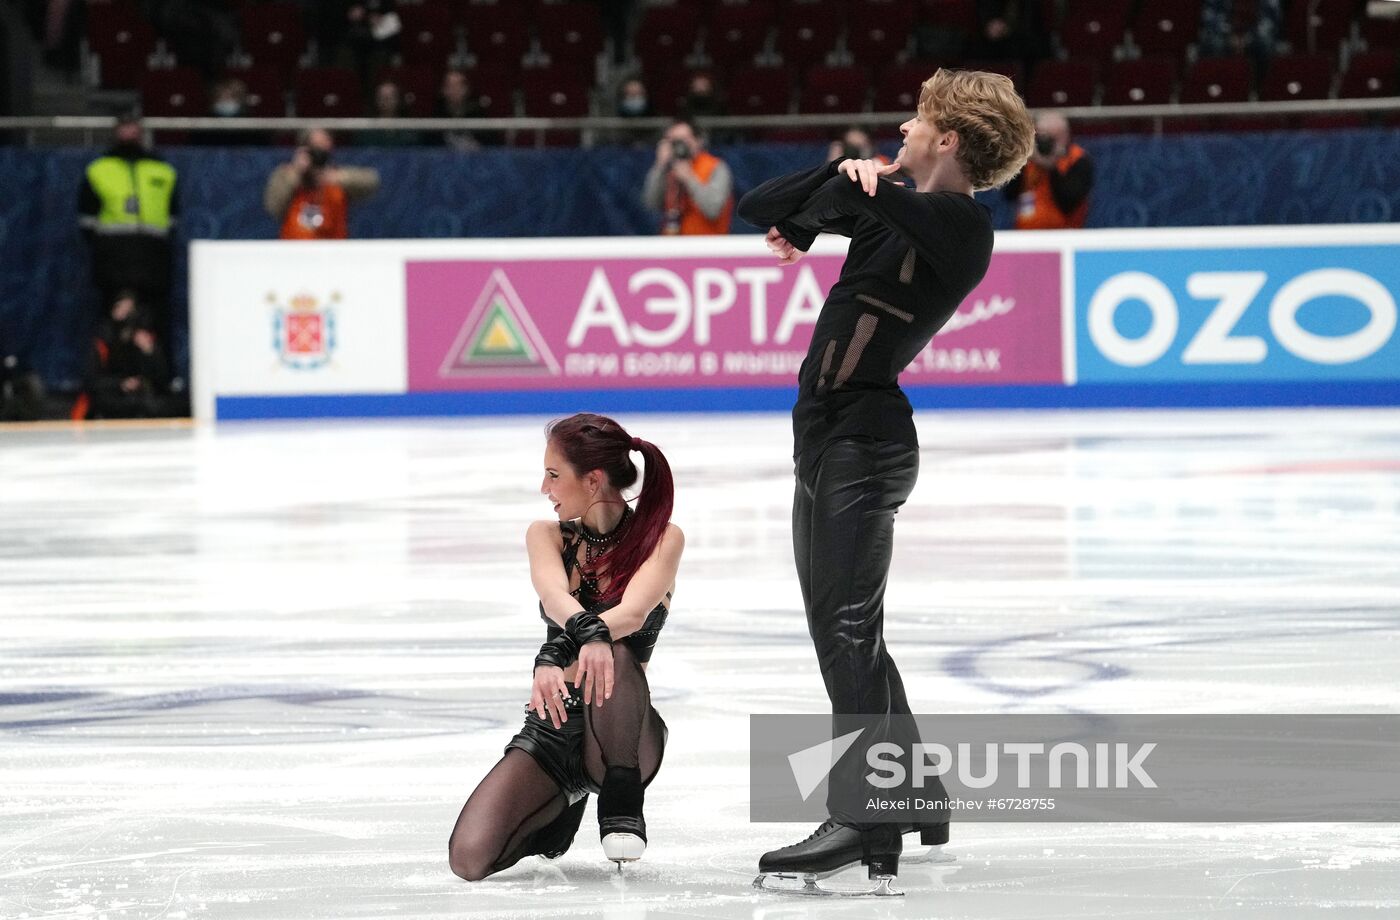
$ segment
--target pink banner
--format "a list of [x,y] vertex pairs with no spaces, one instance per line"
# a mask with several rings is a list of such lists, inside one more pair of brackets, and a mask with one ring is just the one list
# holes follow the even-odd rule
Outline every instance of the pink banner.
[[[770,257],[667,258],[663,259],[588,258],[506,261],[475,260],[409,261],[406,265],[410,391],[534,390],[792,386],[827,291],[839,277],[841,256],[809,256],[793,267],[778,267]],[[901,377],[905,385],[1062,383],[1059,254],[1049,252],[996,254],[986,278]]]

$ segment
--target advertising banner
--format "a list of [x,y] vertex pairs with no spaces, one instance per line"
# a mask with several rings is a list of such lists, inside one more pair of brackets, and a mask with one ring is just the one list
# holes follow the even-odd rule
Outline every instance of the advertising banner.
[[[649,259],[607,257],[503,261],[470,259],[409,261],[406,267],[410,390],[417,391],[463,390],[551,390],[588,388],[792,386],[828,290],[839,278],[842,256],[816,255],[788,268],[775,265],[771,256]],[[1062,381],[1058,253],[1009,253],[996,257],[986,278],[941,333],[905,371],[905,383],[1058,383]]]
[[1400,290],[1400,246],[1292,246],[1082,251],[1075,254],[1077,363],[1080,382],[1127,383],[1366,381],[1400,379],[1400,337],[1396,337],[1396,292]]

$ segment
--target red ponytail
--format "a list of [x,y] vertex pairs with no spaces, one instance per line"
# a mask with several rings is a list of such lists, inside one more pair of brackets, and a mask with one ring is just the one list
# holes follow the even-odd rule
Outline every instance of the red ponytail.
[[658,547],[673,512],[674,486],[669,464],[659,448],[650,442],[632,437],[614,420],[600,415],[581,413],[551,423],[546,430],[547,438],[555,443],[578,474],[597,469],[606,473],[612,486],[622,491],[637,483],[638,471],[630,456],[632,450],[638,450],[645,461],[641,492],[635,499],[635,508],[616,544],[603,558],[608,585],[599,600],[610,603],[620,599],[632,577]]

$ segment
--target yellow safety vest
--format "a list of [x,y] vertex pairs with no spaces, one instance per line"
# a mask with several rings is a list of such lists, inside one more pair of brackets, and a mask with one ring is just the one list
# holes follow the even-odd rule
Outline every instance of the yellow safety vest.
[[168,235],[171,227],[171,204],[176,182],[176,171],[170,164],[154,159],[130,160],[115,156],[104,156],[89,164],[86,171],[88,180],[101,204],[93,229],[100,234],[143,233],[162,237]]

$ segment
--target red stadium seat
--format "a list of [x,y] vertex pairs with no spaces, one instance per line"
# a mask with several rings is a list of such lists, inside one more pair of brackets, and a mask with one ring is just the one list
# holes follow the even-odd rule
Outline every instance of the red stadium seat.
[[494,69],[479,69],[469,72],[472,90],[482,109],[483,117],[498,118],[506,118],[516,116],[516,111],[514,93],[516,76],[514,72],[504,72]]
[[1333,69],[1332,58],[1323,54],[1297,54],[1277,57],[1271,62],[1260,86],[1259,97],[1261,101],[1323,99],[1328,98]]
[[742,5],[721,5],[713,8],[706,32],[705,53],[718,65],[742,65],[750,62],[763,47],[774,17],[771,3],[756,0]]
[[[864,68],[852,66],[827,67],[817,66],[807,71],[799,103],[798,111],[805,114],[830,114],[859,112],[864,110],[870,82],[869,74]],[[828,129],[823,129],[823,133],[830,133]]]
[[440,3],[424,3],[415,5],[399,5],[397,9],[402,25],[400,40],[400,53],[406,67],[424,66],[436,69],[444,65],[446,61],[456,50],[455,28],[451,11]]
[[191,67],[176,67],[172,69],[148,71],[141,83],[141,108],[144,115],[154,117],[203,117],[209,113],[206,87],[199,72]]
[[1201,0],[1145,0],[1133,22],[1132,28],[1134,44],[1146,55],[1166,55],[1180,60],[1190,44],[1196,40],[1199,28],[1201,13]]
[[[1395,51],[1387,49],[1361,53],[1353,58],[1337,89],[1337,97],[1343,99],[1380,99],[1392,97],[1400,91],[1396,78],[1397,57]],[[1326,127],[1366,127],[1373,117],[1364,112],[1316,112],[1302,117],[1302,126],[1308,129],[1322,129]]]
[[360,85],[354,73],[350,69],[335,67],[318,67],[299,71],[296,76],[295,101],[296,114],[300,117],[319,118],[359,117],[363,115],[363,102]]
[[915,5],[907,0],[853,0],[848,12],[846,40],[847,48],[857,63],[867,66],[886,66],[906,49],[914,32],[917,12]]
[[[1202,58],[1188,72],[1183,80],[1179,100],[1182,104],[1195,104],[1223,102],[1248,102],[1253,77],[1251,65],[1247,59],[1238,57]],[[1163,126],[1166,132],[1193,132],[1229,129],[1231,123],[1225,119],[1197,117],[1166,119]]]
[[692,53],[699,33],[699,15],[693,6],[683,4],[667,7],[650,7],[645,10],[634,40],[635,51],[646,73],[658,75],[664,70],[669,73],[677,73],[687,57]]
[[834,50],[844,24],[845,10],[843,0],[808,0],[808,2],[788,2],[780,12],[776,49],[785,62],[801,68],[822,63],[828,54]]
[[705,72],[688,70],[678,66],[674,66],[648,72],[644,80],[647,87],[649,99],[655,112],[660,115],[675,115],[679,113],[689,89],[690,80],[694,73]]
[[1335,55],[1342,40],[1348,36],[1357,3],[1353,0],[1293,0],[1287,7],[1284,36],[1298,53],[1307,52]]
[[1340,85],[1338,94],[1339,98],[1382,98],[1394,96],[1400,91],[1400,84],[1397,80],[1397,69],[1400,65],[1400,57],[1394,49],[1368,51],[1355,55],[1352,59]]
[[1055,108],[1085,106],[1093,104],[1096,81],[1096,65],[1088,61],[1061,61],[1047,60],[1038,65],[1031,78],[1027,102],[1032,108]]
[[916,108],[922,83],[934,72],[933,66],[920,62],[905,64],[894,64],[884,70],[876,82],[871,110],[878,112],[891,112],[912,113]]
[[1128,3],[1105,3],[1100,0],[1067,0],[1063,22],[1060,32],[1061,43],[1073,60],[1085,59],[1104,63],[1112,58],[1114,48],[1122,42],[1126,26]]
[[[1102,104],[1106,106],[1166,104],[1170,102],[1177,75],[1176,58],[1167,56],[1156,56],[1118,62],[1112,65],[1105,81]],[[1081,134],[1152,133],[1155,127],[1153,119],[1148,118],[1085,121],[1075,129]]]
[[[1024,97],[1026,84],[1024,67],[1020,61],[994,60],[967,60],[954,65],[955,69],[987,72],[1001,75],[1010,78],[1017,89]],[[934,71],[930,70],[930,77]]]
[[240,12],[242,49],[251,56],[259,68],[272,68],[285,75],[291,71],[305,51],[306,39],[298,7],[289,1],[245,5]]
[[[209,114],[207,94],[203,78],[197,70],[188,66],[148,71],[142,79],[140,89],[142,114],[149,117],[202,117]],[[189,143],[189,134],[185,131],[159,131],[154,134],[155,143],[163,145],[175,145]]]
[[792,80],[791,70],[784,67],[746,67],[736,70],[727,82],[726,91],[729,115],[759,115],[784,114],[788,112]]
[[595,3],[570,2],[540,6],[536,15],[536,30],[541,48],[550,58],[553,65],[571,67],[575,72],[588,71],[590,85],[598,55],[602,53],[604,46],[603,32],[598,7]]
[[1105,85],[1102,103],[1106,105],[1150,105],[1170,103],[1178,72],[1175,59],[1167,56],[1156,56],[1118,62],[1111,66]]
[[[589,115],[589,92],[586,86],[551,68],[538,68],[524,71],[521,79],[524,116],[559,118],[580,117]],[[544,142],[552,146],[570,146],[579,144],[580,134],[575,130],[545,131]],[[527,131],[517,138],[517,143],[529,146],[535,143],[535,132]]]
[[499,3],[468,4],[457,6],[458,16],[464,27],[468,49],[477,59],[478,67],[501,66],[517,70],[530,42],[529,26],[524,7],[513,0],[505,0]]
[[133,6],[122,3],[92,3],[87,8],[86,38],[89,49],[98,59],[99,81],[103,87],[127,89],[135,88],[144,77],[147,70],[147,59],[155,49],[156,34],[153,28],[137,15]]
[[1382,16],[1362,15],[1360,23],[1360,35],[1368,49],[1375,50],[1400,49],[1400,11],[1395,15]]

